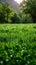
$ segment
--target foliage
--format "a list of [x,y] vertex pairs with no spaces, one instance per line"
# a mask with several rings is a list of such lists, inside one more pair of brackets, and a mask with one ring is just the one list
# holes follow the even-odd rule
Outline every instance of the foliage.
[[32,18],[30,14],[25,14],[25,12],[22,16],[22,23],[33,23]]
[[11,17],[12,23],[21,23],[21,17],[17,14],[16,13]]
[[9,65],[36,65],[36,24],[28,24],[30,25],[26,24],[25,25],[23,24],[18,24],[20,25],[16,24],[18,25],[14,24],[12,25],[8,24],[4,24],[2,25],[1,23],[0,28],[0,65],[6,65],[4,64]]
[[7,22],[8,23],[10,19],[11,15],[10,17],[11,11],[12,11],[10,6],[8,2],[7,4],[6,2],[5,9],[4,8],[5,12],[6,18],[5,18]]
[[12,9],[9,3],[6,3],[5,5],[2,3],[0,3],[0,23],[11,23],[12,22],[11,19],[12,15],[13,16],[15,12],[17,13],[13,8]]
[[0,23],[36,23],[36,0],[24,0],[26,1],[23,0],[22,4],[20,5],[21,7],[20,6],[21,9],[19,13],[18,13],[12,8],[11,7],[9,3],[7,3],[5,4],[0,2]]
[[22,5],[26,5],[22,7],[22,12],[24,13],[25,11],[26,14],[30,14],[34,23],[36,23],[36,0],[28,0],[24,3],[26,4],[22,3],[24,4]]
[[4,9],[2,3],[0,3],[0,20],[1,22],[0,23],[4,23],[5,19],[5,17],[3,9]]

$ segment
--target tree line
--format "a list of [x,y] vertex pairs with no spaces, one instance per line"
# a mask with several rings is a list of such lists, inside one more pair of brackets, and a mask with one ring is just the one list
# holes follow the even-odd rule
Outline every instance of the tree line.
[[24,5],[24,0],[23,1],[23,2],[20,6],[19,5],[21,14],[17,12],[17,11],[12,8],[11,7],[9,3],[7,3],[5,4],[0,2],[0,23],[36,23],[36,0],[27,0]]

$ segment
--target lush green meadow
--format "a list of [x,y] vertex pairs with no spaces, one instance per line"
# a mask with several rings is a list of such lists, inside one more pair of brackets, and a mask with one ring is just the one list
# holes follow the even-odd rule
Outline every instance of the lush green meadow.
[[36,65],[36,24],[0,24],[0,65]]

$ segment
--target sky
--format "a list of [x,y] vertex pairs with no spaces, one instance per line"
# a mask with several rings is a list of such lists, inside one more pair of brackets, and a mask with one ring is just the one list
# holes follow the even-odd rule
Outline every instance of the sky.
[[19,5],[22,1],[23,0],[15,0]]

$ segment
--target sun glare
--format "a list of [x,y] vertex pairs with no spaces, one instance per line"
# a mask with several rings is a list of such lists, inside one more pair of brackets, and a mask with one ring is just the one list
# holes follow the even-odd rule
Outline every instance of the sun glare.
[[16,2],[20,4],[22,1],[23,0],[15,0]]

